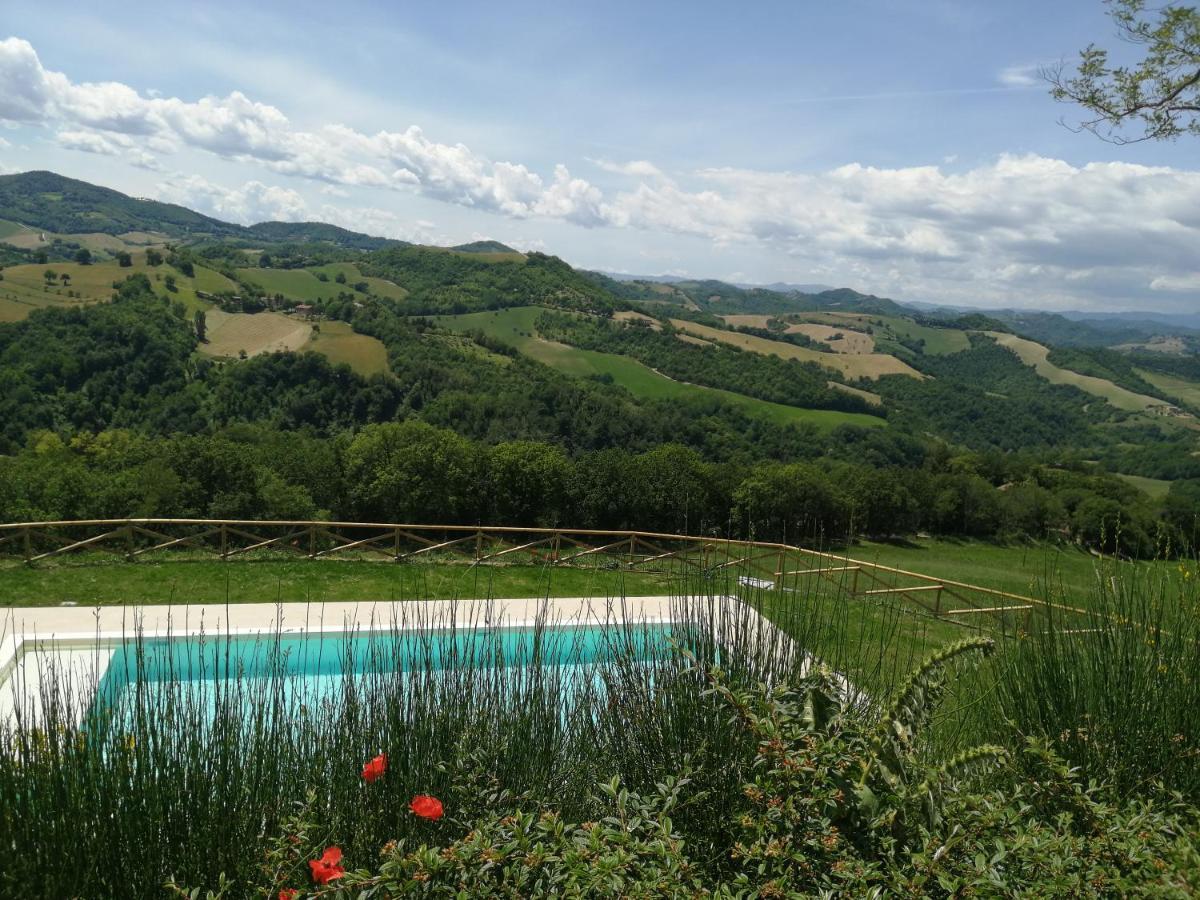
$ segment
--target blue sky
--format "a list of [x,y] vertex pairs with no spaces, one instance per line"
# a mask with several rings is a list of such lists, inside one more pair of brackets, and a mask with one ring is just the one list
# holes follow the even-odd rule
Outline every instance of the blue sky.
[[822,282],[907,299],[984,306],[1193,310],[1200,292],[1195,249],[1200,232],[1200,185],[1195,142],[1115,147],[1059,125],[1073,110],[1053,103],[1033,72],[1094,40],[1112,45],[1112,27],[1099,0],[994,3],[899,0],[826,3],[550,4],[225,3],[69,4],[50,1],[6,9],[0,50],[0,165],[6,172],[45,167],[140,195],[172,200],[230,220],[321,219],[364,231],[438,244],[487,237],[558,254],[575,265],[646,274],[674,273],[755,282]]

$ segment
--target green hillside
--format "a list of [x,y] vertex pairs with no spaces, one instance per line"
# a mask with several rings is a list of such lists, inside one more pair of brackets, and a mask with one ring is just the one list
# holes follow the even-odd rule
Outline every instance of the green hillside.
[[638,361],[625,356],[582,349],[544,339],[537,335],[536,320],[544,310],[538,307],[519,307],[496,312],[487,312],[432,318],[433,322],[446,329],[462,333],[479,332],[510,345],[527,356],[572,376],[604,378],[624,388],[639,399],[662,400],[715,396],[744,410],[748,413],[779,424],[810,423],[821,428],[831,428],[843,424],[882,428],[884,420],[874,416],[830,410],[811,410],[765,401],[728,391],[679,382],[661,374]]
[[241,227],[222,222],[177,205],[133,198],[113,190],[44,171],[0,176],[0,218],[28,226],[60,233],[82,233],[93,232],[115,235],[136,231],[159,232],[175,237],[199,235],[236,236],[244,232]]

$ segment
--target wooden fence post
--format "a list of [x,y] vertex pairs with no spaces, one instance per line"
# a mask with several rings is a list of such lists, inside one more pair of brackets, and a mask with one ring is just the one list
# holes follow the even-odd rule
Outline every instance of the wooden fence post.
[[225,562],[228,558],[228,540],[227,525],[222,523],[219,527],[220,545],[220,558]]
[[135,560],[134,547],[134,533],[132,525],[127,525],[124,530],[124,534],[126,546],[126,554],[125,558],[127,562],[131,562]]
[[26,526],[23,531],[23,538],[25,559],[26,565],[31,565],[32,555],[31,527]]

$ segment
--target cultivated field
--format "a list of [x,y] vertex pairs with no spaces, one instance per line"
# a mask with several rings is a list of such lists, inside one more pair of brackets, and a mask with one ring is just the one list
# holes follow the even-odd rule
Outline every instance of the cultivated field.
[[228,313],[216,309],[206,311],[207,342],[200,345],[200,352],[213,357],[238,357],[244,351],[248,357],[263,353],[302,350],[312,337],[312,327],[307,323],[273,311],[252,314]]
[[1182,378],[1147,370],[1137,369],[1136,372],[1149,383],[1162,390],[1167,394],[1178,398],[1189,405],[1195,407],[1200,407],[1200,383]]
[[[202,266],[195,266],[195,277],[189,278],[167,264],[151,267],[146,264],[144,251],[133,251],[133,266],[121,267],[113,260],[85,266],[74,263],[29,264],[5,268],[0,286],[0,321],[20,321],[34,309],[47,306],[65,306],[110,300],[114,292],[113,284],[138,273],[146,275],[157,293],[182,303],[190,311],[208,308],[208,304],[197,297],[196,290],[211,292],[236,290],[236,284],[217,272]],[[49,269],[61,277],[48,286],[43,274]],[[176,292],[169,292],[166,287],[167,275],[175,277]],[[70,284],[64,287],[60,278],[64,275],[69,276]],[[78,296],[69,298],[68,291]]]
[[996,339],[999,344],[1013,351],[1027,365],[1032,366],[1039,375],[1052,383],[1070,385],[1103,399],[1119,409],[1130,411],[1144,411],[1152,407],[1164,405],[1164,401],[1123,388],[1106,379],[1084,375],[1056,366],[1048,361],[1049,350],[1041,344],[1009,334],[997,332],[984,332]]
[[754,415],[782,424],[809,423],[821,428],[832,428],[843,423],[881,428],[886,422],[874,416],[836,411],[803,409],[765,401],[726,391],[678,382],[628,357],[580,349],[537,337],[534,324],[542,309],[535,307],[521,307],[493,312],[484,312],[434,318],[442,327],[457,331],[481,331],[517,348],[521,353],[568,374],[583,377],[605,374],[636,397],[644,399],[670,399],[708,395],[716,395]]
[[1141,490],[1149,496],[1157,498],[1166,496],[1171,486],[1171,481],[1135,475],[1123,474],[1118,474],[1118,477]]
[[752,352],[815,363],[840,372],[851,379],[864,377],[874,379],[884,375],[899,374],[921,379],[926,377],[895,357],[882,354],[853,355],[820,352],[786,343],[714,328],[674,318],[671,322],[681,330],[712,341],[720,341]]
[[389,372],[387,348],[376,338],[354,332],[350,325],[340,321],[332,320],[321,322],[314,327],[309,341],[300,349],[319,353],[325,356],[334,364],[347,364],[356,372],[366,377]]
[[[364,281],[368,284],[370,293],[377,296],[398,300],[404,300],[408,295],[408,291],[393,282],[380,278],[369,276],[364,276],[354,263],[342,262],[313,267],[309,271],[316,273],[322,273],[327,275],[339,290],[349,290],[353,284]],[[339,273],[345,275],[347,284],[338,286],[334,280]]]

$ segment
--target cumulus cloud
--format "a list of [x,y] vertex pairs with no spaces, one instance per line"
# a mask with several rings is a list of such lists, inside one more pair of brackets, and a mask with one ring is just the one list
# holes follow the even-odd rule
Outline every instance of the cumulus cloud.
[[1094,163],[1077,167],[1052,158],[1009,155],[965,172],[948,172],[934,166],[887,169],[851,164],[822,173],[804,174],[715,169],[698,172],[691,190],[671,180],[642,184],[609,200],[603,207],[607,220],[622,226],[700,236],[723,245],[764,244],[805,262],[808,268],[858,274],[865,283],[922,296],[1020,304],[1050,296],[1064,303],[1099,293],[1113,299],[1141,295],[1156,277],[1162,291],[1189,272],[1200,235],[1200,172],[1118,163]]
[[[519,162],[492,160],[461,143],[441,143],[416,127],[368,134],[336,123],[299,130],[283,111],[237,92],[193,101],[145,93],[115,82],[79,83],[44,67],[30,43],[12,38],[0,42],[0,123],[53,127],[62,147],[121,157],[136,165],[157,166],[157,159],[186,149],[254,165],[266,172],[314,180],[333,198],[353,188],[417,193],[436,200],[518,219],[542,218],[593,228],[626,228],[696,237],[721,248],[758,247],[794,260],[797,271],[912,298],[1019,305],[1120,304],[1153,295],[1177,302],[1185,292],[1198,290],[1189,262],[1200,239],[1200,171],[1098,162],[1081,166],[1037,155],[1004,156],[966,170],[936,165],[882,168],[852,163],[822,172],[795,173],[723,168],[669,174],[649,160],[589,161],[604,171],[630,180],[609,194],[560,164],[544,175]],[[430,230],[408,224],[386,210],[329,204],[311,209],[298,192],[255,180],[227,189],[195,177],[164,181],[164,196],[238,222],[319,217],[356,230],[426,241]],[[1019,64],[998,74],[1001,82],[1016,87],[1033,83],[1037,66]]]
[[264,221],[303,221],[307,219],[308,206],[303,197],[296,191],[276,186],[269,186],[257,181],[249,181],[237,188],[229,188],[214,183],[200,176],[194,175],[167,180],[158,185],[158,193],[162,199],[188,207],[224,220],[246,225]]
[[28,124],[58,124],[67,137],[59,142],[73,149],[104,153],[124,139],[142,139],[159,154],[187,148],[209,152],[224,158],[258,163],[277,173],[314,179],[335,185],[414,190],[439,200],[516,217],[553,216],[585,224],[599,224],[599,192],[559,166],[549,181],[521,164],[491,160],[461,144],[443,144],[430,139],[416,125],[399,132],[381,131],[371,136],[334,123],[310,132],[296,129],[282,111],[235,91],[224,97],[207,96],[195,101],[139,93],[127,85],[114,82],[74,83],[65,74],[45,69],[32,46],[22,39],[10,38],[0,43],[0,120]]

